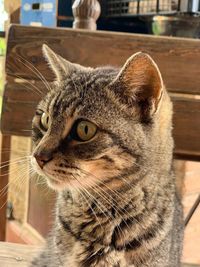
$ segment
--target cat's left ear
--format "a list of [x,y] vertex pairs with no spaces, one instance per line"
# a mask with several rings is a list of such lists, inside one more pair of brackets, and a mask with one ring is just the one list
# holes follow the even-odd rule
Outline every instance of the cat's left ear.
[[163,90],[163,83],[161,75],[159,70],[156,64],[153,60],[149,55],[145,53],[139,52],[130,57],[124,65],[115,80],[111,85],[117,96],[121,98],[121,101],[125,104],[130,108],[134,105],[138,106],[140,109],[144,118],[148,120],[157,110],[161,101]]
[[42,47],[43,53],[44,55],[49,64],[50,67],[54,73],[58,82],[59,81],[66,79],[67,76],[74,72],[78,70],[82,70],[85,68],[81,66],[81,65],[73,63],[70,62],[63,58],[59,55],[57,54],[50,48],[45,44],[44,43]]

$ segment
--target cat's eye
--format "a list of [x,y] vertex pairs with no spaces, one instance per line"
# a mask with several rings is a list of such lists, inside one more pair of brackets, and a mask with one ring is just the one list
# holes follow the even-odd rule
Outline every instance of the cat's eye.
[[94,137],[96,133],[97,129],[97,126],[93,123],[89,121],[84,120],[80,120],[76,122],[72,128],[71,134],[71,138],[75,140],[85,142],[83,141],[88,141]]
[[43,130],[47,131],[47,130],[49,127],[49,115],[44,112],[43,113],[41,116],[40,123]]

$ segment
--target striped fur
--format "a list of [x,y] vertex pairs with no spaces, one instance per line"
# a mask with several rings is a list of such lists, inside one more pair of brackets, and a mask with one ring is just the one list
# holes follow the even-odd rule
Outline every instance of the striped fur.
[[[173,141],[171,135],[172,104],[162,83],[162,79],[155,63],[146,54],[138,54],[130,58],[121,70],[110,67],[96,68],[86,68],[68,62],[46,47],[45,54],[58,80],[57,86],[39,103],[36,115],[33,120],[33,138],[35,145],[32,162],[37,172],[45,176],[49,185],[58,192],[55,221],[54,226],[42,253],[32,262],[32,266],[49,267],[61,266],[66,267],[148,267],[179,267],[182,247],[183,224],[182,217],[182,207],[175,186],[175,179],[172,168],[172,159]],[[75,121],[81,118],[86,119],[96,124],[98,129],[96,135],[89,141],[82,143],[70,139],[69,134]],[[50,123],[47,131],[41,129],[40,121],[41,111],[49,114]],[[37,165],[34,155],[50,155],[50,159],[42,169]]]

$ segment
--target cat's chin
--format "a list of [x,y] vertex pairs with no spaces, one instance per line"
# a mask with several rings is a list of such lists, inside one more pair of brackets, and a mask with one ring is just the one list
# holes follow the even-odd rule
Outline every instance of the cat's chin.
[[47,181],[47,185],[50,186],[48,187],[56,191],[62,191],[70,188],[69,184],[66,182],[67,183],[59,181],[53,178],[47,177],[45,177]]
[[79,192],[83,190],[87,190],[88,189],[92,187],[88,187],[87,184],[81,183],[78,181],[70,180],[70,178],[67,179],[63,181],[64,180],[60,180],[54,177],[48,176],[50,175],[45,175],[45,176],[47,183],[48,186],[55,191],[59,191],[57,192],[68,190],[73,191],[77,191]]
[[55,191],[62,191],[68,189],[70,189],[72,187],[69,182],[69,179],[64,180],[60,179],[48,174],[49,173],[44,172],[42,176],[45,177],[47,185],[48,185],[48,187]]

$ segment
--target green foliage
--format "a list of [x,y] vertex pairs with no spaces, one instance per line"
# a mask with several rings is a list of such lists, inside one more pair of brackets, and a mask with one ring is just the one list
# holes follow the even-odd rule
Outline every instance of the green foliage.
[[6,55],[5,54],[6,50],[6,46],[5,39],[4,38],[0,38],[0,56]]

